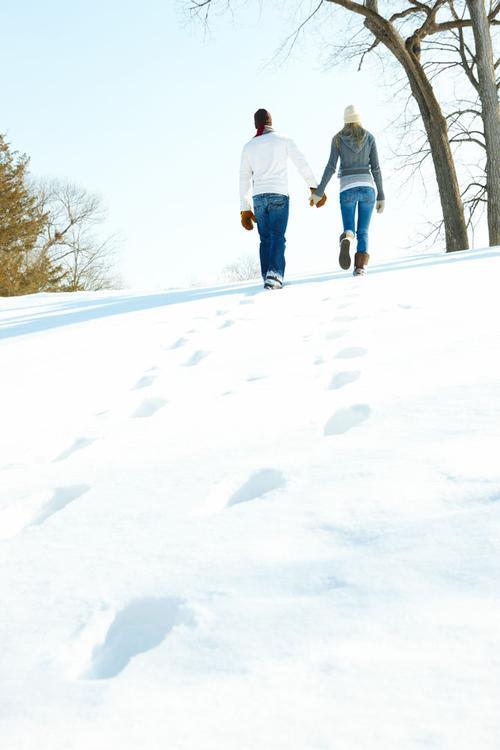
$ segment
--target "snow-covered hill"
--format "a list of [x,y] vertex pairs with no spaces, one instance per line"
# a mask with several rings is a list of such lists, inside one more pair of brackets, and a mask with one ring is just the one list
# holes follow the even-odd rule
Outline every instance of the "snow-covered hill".
[[148,294],[118,292],[0,299],[1,422],[0,449],[0,737],[3,750],[490,750],[500,747],[500,596],[500,318],[498,311],[500,248],[407,260],[372,267],[366,279],[336,273],[293,279],[281,292],[265,292],[253,284]]

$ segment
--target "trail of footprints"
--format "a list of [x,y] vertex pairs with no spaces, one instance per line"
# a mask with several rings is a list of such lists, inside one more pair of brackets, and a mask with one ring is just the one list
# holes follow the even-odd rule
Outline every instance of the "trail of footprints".
[[[180,629],[191,628],[196,625],[195,612],[184,599],[172,597],[133,599],[116,613],[104,636],[96,639],[87,664],[80,677],[91,680],[111,679],[119,675],[136,656],[156,648],[168,637]],[[223,483],[217,487],[205,509],[205,513],[218,512],[253,501],[264,500],[286,487],[286,479],[282,472],[274,468],[264,467],[254,472],[236,488]],[[55,488],[51,496],[23,527],[40,526],[53,516],[86,494],[91,488],[86,484]],[[355,404],[349,407],[337,410],[324,425],[324,436],[341,435],[361,424],[370,416],[370,407],[365,404]],[[168,402],[159,396],[144,399],[131,415],[135,418],[151,417]],[[329,389],[335,391],[357,381],[362,373],[359,369],[337,371],[331,378]],[[75,453],[92,445],[97,438],[79,437],[65,450],[55,458],[53,462],[60,462],[69,458]],[[159,368],[154,366],[144,374],[133,387],[133,391],[151,388],[157,379]],[[335,358],[340,360],[359,358],[367,353],[363,347],[345,347],[338,351]],[[209,355],[209,351],[197,350],[183,364],[187,367],[196,366]],[[187,345],[190,340],[183,335],[165,349],[176,350]],[[328,331],[326,339],[335,340],[346,334],[347,330]],[[233,326],[234,320],[227,319],[217,328],[222,329]],[[346,314],[336,318],[344,322],[355,320],[354,316]],[[317,357],[314,364],[325,364],[324,357]],[[250,375],[248,381],[258,380],[259,376]],[[344,309],[351,305],[347,302],[337,308]],[[244,300],[239,304],[251,304],[254,300]],[[224,315],[226,311],[217,311],[217,315]]]
[[[135,409],[131,415],[132,418],[150,418],[166,405],[168,401],[161,397],[146,397],[139,406]],[[132,390],[139,390],[152,387],[154,384],[160,372],[160,368],[156,366],[149,370],[137,381]],[[210,355],[211,351],[198,349],[190,354],[181,364],[185,367],[195,367]],[[178,338],[172,343],[161,347],[166,351],[175,351],[187,346],[190,340],[189,337],[194,334],[198,333],[197,329],[189,329],[186,334]],[[226,329],[234,325],[235,321],[226,316],[222,323],[216,326],[216,330],[221,330]],[[227,315],[227,310],[220,309],[216,311],[216,319]],[[195,320],[206,320],[206,318],[200,317]]]
[[[23,507],[14,505],[0,514],[0,539],[7,539],[15,537],[29,527],[41,526],[53,516],[86,494],[92,488],[84,483],[78,485],[58,486],[45,493],[35,493],[26,498]],[[136,419],[151,418],[169,403],[164,397],[151,395],[144,398],[129,414],[129,418]],[[52,459],[52,463],[57,464],[64,462],[96,443],[102,437],[94,435],[81,435]],[[131,388],[131,392],[143,392],[153,387],[161,372],[160,366],[153,366],[146,371]],[[181,364],[190,367],[196,366],[211,353],[207,351],[195,350],[190,357]],[[198,331],[192,330],[162,349],[171,351],[178,350],[189,344],[189,333],[194,333]],[[224,318],[222,324],[215,326],[217,330],[227,328],[234,324],[233,320],[227,317],[227,310],[217,310],[216,314],[217,318]],[[94,415],[99,419],[109,414],[107,409]],[[4,471],[16,467],[4,466]]]
[[[338,409],[329,419],[324,426],[323,434],[327,437],[344,434],[364,423],[371,416],[371,410],[368,404],[361,403]],[[330,390],[336,391],[358,381],[361,376],[361,369],[346,369],[337,371],[332,376],[328,388]],[[360,346],[348,346],[340,349],[334,356],[334,360],[347,360],[358,359],[367,355],[367,350]],[[346,323],[357,319],[355,315],[351,315],[348,311],[354,302],[348,301],[337,306],[337,310],[346,310],[343,314],[335,316],[335,322]],[[335,329],[326,332],[326,339],[333,340],[342,338],[349,331],[344,329]],[[314,360],[314,365],[324,365],[326,360],[320,356]],[[331,300],[327,298],[322,302],[327,302]],[[352,292],[350,297],[355,298]]]

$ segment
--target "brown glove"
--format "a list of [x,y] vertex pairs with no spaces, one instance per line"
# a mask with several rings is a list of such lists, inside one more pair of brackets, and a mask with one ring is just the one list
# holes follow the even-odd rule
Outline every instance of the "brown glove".
[[310,206],[316,205],[317,208],[321,208],[326,202],[327,201],[327,197],[326,193],[322,195],[319,199],[315,194],[315,188],[310,188],[311,192],[311,197],[309,203]]
[[245,210],[240,212],[241,218],[241,223],[243,227],[247,230],[253,230],[253,223],[256,222],[256,218],[254,214],[251,210]]

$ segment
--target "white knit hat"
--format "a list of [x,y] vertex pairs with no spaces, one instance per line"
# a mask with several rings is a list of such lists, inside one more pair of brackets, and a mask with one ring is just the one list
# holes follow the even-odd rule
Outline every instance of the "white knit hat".
[[344,123],[346,124],[350,123],[354,123],[361,124],[361,118],[354,105],[348,105],[344,111]]

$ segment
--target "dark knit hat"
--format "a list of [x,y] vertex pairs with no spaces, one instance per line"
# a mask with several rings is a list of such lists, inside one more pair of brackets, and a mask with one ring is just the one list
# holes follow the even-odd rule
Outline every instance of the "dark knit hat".
[[260,109],[255,112],[254,117],[254,123],[257,130],[257,135],[261,135],[263,133],[266,126],[272,126],[272,117],[269,111],[265,109]]

